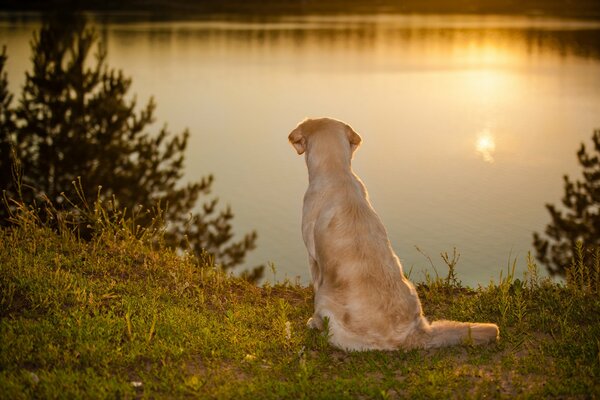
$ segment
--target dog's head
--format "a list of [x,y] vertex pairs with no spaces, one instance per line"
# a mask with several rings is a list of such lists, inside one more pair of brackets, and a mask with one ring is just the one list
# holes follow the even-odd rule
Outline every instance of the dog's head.
[[361,137],[347,124],[341,121],[329,118],[319,118],[315,119],[306,119],[302,122],[289,134],[288,139],[299,155],[309,151],[319,143],[326,146],[330,149],[347,146],[350,156],[351,156],[362,141]]

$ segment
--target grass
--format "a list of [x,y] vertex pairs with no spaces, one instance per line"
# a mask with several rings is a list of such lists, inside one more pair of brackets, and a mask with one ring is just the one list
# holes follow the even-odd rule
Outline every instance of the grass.
[[595,292],[538,278],[536,263],[529,257],[527,275],[517,279],[513,269],[502,275],[498,283],[474,289],[462,287],[456,278],[455,257],[444,256],[451,268],[447,279],[436,277],[417,287],[429,319],[442,318],[499,323],[502,338],[498,344],[482,347],[461,346],[435,350],[345,353],[330,347],[323,336],[304,327],[312,311],[312,290],[289,282],[259,287],[219,272],[207,257],[198,258],[163,248],[155,236],[141,234],[125,220],[102,223],[90,241],[81,240],[65,226],[51,231],[30,210],[19,211],[15,227],[0,229],[0,398],[12,399],[33,398],[362,398],[581,398],[600,397],[600,299]]

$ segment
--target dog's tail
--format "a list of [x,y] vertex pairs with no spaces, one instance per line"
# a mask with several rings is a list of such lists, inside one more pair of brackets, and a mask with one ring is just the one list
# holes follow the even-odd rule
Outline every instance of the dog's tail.
[[472,323],[441,320],[432,322],[429,326],[428,333],[428,339],[424,346],[428,348],[447,346],[462,343],[467,343],[476,345],[489,343],[498,340],[499,336],[499,329],[496,324],[488,323]]

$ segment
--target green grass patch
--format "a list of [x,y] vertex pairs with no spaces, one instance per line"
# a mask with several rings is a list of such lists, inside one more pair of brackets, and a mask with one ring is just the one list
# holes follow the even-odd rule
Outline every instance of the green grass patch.
[[529,259],[529,274],[518,279],[509,271],[498,283],[474,289],[460,286],[452,264],[451,279],[431,279],[418,287],[426,314],[431,320],[444,318],[468,321],[496,322],[501,328],[501,340],[495,345],[480,347],[462,346],[433,350],[345,353],[328,346],[326,338],[304,326],[312,311],[312,290],[289,282],[260,287],[222,273],[207,260],[165,249],[154,239],[129,233],[122,225],[107,226],[89,241],[80,240],[66,228],[54,232],[31,218],[23,218],[17,226],[0,230],[0,398],[343,398],[479,398],[600,397],[600,300],[597,294],[539,278],[535,264]]

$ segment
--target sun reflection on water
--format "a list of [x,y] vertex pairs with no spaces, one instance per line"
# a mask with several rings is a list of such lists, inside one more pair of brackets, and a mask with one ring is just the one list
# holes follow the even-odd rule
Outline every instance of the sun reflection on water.
[[491,132],[487,129],[480,133],[475,145],[476,153],[486,162],[491,163],[495,162],[494,155],[496,149],[496,145],[495,140]]

